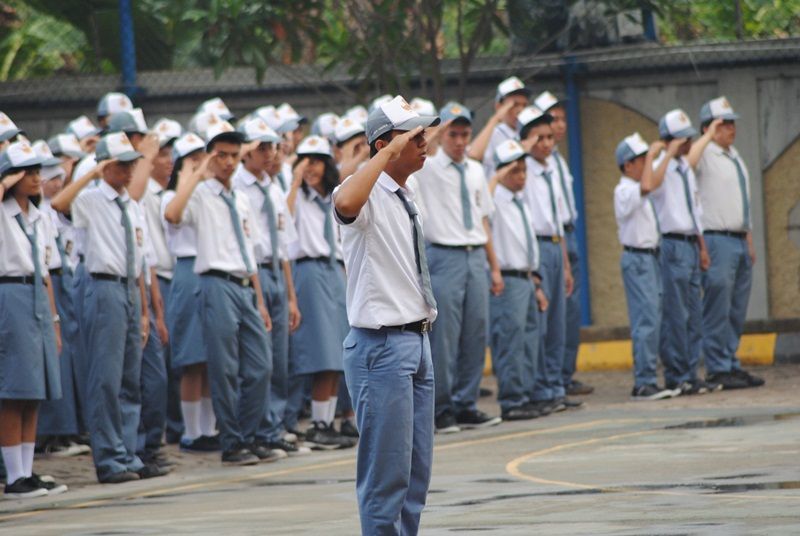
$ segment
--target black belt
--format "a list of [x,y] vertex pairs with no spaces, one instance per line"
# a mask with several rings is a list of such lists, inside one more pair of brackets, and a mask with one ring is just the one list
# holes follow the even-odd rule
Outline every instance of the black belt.
[[697,235],[688,235],[680,233],[664,233],[663,236],[665,238],[682,241],[689,242],[697,242]]
[[[28,276],[0,276],[0,284],[10,284],[14,283],[19,284],[26,284],[33,285],[35,282],[35,276],[32,275]],[[44,280],[41,281],[44,283]]]
[[251,280],[247,277],[239,277],[224,271],[211,269],[204,272],[199,275],[204,276],[210,276],[218,278],[223,279],[236,284],[241,287],[246,288],[250,286]]
[[719,235],[737,238],[741,239],[745,239],[747,235],[747,232],[739,231],[717,230],[705,230],[703,234],[715,235]]
[[653,248],[641,248],[629,246],[624,246],[623,249],[628,252],[642,254],[648,254],[658,256],[661,249],[657,247]]
[[573,223],[563,224],[563,228],[565,232],[570,233],[574,232],[576,228],[574,224]]
[[484,248],[484,245],[449,245],[433,243],[430,243],[431,246],[437,248],[455,250],[472,251],[476,249]]
[[[307,256],[305,257],[301,257],[295,260],[296,263],[302,263],[306,262],[313,261],[328,263],[330,262],[330,256],[325,256],[313,257]],[[341,260],[337,259],[336,262],[343,266],[344,262]]]
[[85,256],[82,254],[78,254],[78,259],[80,263],[84,263],[85,261]]
[[504,277],[514,277],[524,279],[530,279],[531,275],[532,275],[530,271],[514,270],[501,270],[501,275]]
[[124,276],[120,276],[112,274],[102,273],[90,273],[91,277],[98,280],[112,281],[124,284],[128,284],[128,278]]
[[425,333],[431,331],[431,322],[426,319],[413,322],[402,325],[390,326],[383,326],[384,329],[389,329],[401,331],[408,331],[418,333]]
[[61,268],[52,268],[54,269],[50,269],[49,272],[51,276],[62,276],[63,274],[63,269]]
[[561,237],[557,235],[537,235],[537,240],[543,242],[561,243]]
[[179,256],[178,255],[177,260],[193,260],[197,257],[195,256]]
[[271,270],[273,266],[273,263],[271,262],[263,262],[258,264],[259,267],[262,268],[269,270]]

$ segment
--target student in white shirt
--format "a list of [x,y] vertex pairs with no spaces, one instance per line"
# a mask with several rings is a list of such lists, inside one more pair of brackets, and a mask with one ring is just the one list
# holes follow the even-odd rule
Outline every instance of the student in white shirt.
[[[633,400],[657,400],[672,397],[680,393],[657,386],[657,369],[662,308],[662,289],[659,250],[661,236],[655,210],[650,195],[663,181],[667,159],[662,160],[658,174],[653,171],[653,158],[665,148],[664,142],[656,141],[648,147],[639,133],[624,138],[618,145],[615,154],[617,164],[623,174],[614,192],[614,206],[620,242],[623,246],[621,267],[627,302],[634,356],[634,386],[631,396]],[[681,144],[681,140],[673,140],[667,148],[668,154],[675,155]]]
[[701,272],[708,268],[709,260],[702,233],[702,207],[697,190],[695,175],[687,158],[696,131],[684,111],[675,108],[659,120],[659,137],[667,144],[677,139],[683,140],[677,153],[665,152],[652,164],[659,169],[663,159],[667,161],[663,183],[651,193],[662,235],[661,259],[663,290],[663,312],[660,342],[660,352],[665,364],[665,378],[667,389],[681,389],[681,394],[703,394],[722,388],[719,384],[706,383],[697,377],[701,348],[702,330]]
[[289,392],[289,333],[299,326],[301,317],[297,304],[288,256],[288,245],[296,241],[296,232],[282,190],[265,171],[275,157],[280,137],[261,119],[256,117],[245,122],[237,129],[244,135],[246,144],[257,142],[257,146],[245,154],[233,177],[234,188],[243,194],[250,203],[254,225],[259,226],[258,240],[253,244],[262,290],[272,321],[272,329],[269,333],[273,359],[270,395],[261,424],[256,434],[256,440],[274,451],[281,451],[286,455],[306,454],[310,451],[284,439],[286,432],[284,417]]
[[695,169],[703,209],[702,220],[706,244],[710,259],[710,267],[702,274],[703,294],[703,353],[708,382],[722,383],[724,389],[756,387],[764,384],[764,380],[743,370],[736,355],[745,320],[752,282],[752,267],[755,262],[755,252],[752,239],[749,174],[747,167],[733,144],[736,137],[736,121],[738,117],[725,97],[719,97],[704,104],[700,112],[702,135],[687,157]]
[[[489,289],[496,294],[502,290],[503,281],[492,245],[489,219],[494,209],[481,163],[466,157],[466,149],[472,135],[472,114],[462,105],[451,101],[439,111],[444,125],[440,132],[440,145],[436,154],[426,159],[423,168],[416,173],[419,202],[427,242],[426,253],[429,260],[432,285],[440,313],[430,336],[434,362],[436,386],[436,433],[458,432],[461,428],[477,428],[499,424],[500,418],[490,416],[476,408],[484,365],[487,339]],[[487,263],[491,272],[487,276]]]
[[290,367],[292,376],[312,376],[311,428],[305,434],[306,443],[313,448],[328,449],[351,447],[355,445],[355,441],[335,430],[334,423],[340,380],[342,376],[342,342],[347,334],[344,273],[341,258],[341,245],[337,237],[339,229],[334,223],[330,195],[339,182],[339,175],[332,157],[329,143],[319,136],[308,136],[298,146],[292,185],[287,198],[288,209],[293,213],[298,239],[292,248],[295,263],[293,275],[299,308],[303,317],[298,329],[292,334],[290,344]]
[[493,178],[495,211],[492,221],[493,244],[505,285],[501,293],[490,296],[490,341],[493,367],[498,380],[498,401],[502,409],[502,420],[525,420],[539,417],[540,413],[532,403],[532,399],[540,342],[540,313],[548,308],[547,299],[541,287],[541,277],[538,273],[539,263],[539,251],[529,207],[524,194],[527,168],[525,161],[529,154],[514,140],[507,140],[497,145],[495,158],[497,170]]
[[33,470],[33,463],[38,409],[41,401],[61,398],[61,392],[58,353],[61,349],[59,322],[47,266],[49,230],[45,216],[36,206],[41,198],[40,157],[26,141],[11,142],[0,154],[0,256],[0,354],[3,358],[0,362],[0,448],[6,473],[4,497],[9,499],[30,498],[66,491],[66,486],[44,482]]
[[434,384],[430,345],[427,334],[437,313],[427,265],[422,226],[407,180],[424,164],[427,150],[423,128],[439,123],[438,117],[420,117],[403,98],[399,96],[376,107],[371,113],[366,127],[372,158],[355,174],[347,179],[334,193],[336,217],[341,225],[348,281],[347,294],[347,314],[351,329],[344,342],[347,383],[354,403],[361,437],[358,452],[356,485],[362,534],[417,534],[430,480],[433,455]]
[[578,243],[576,229],[576,222],[579,216],[573,189],[573,178],[568,165],[557,145],[563,142],[567,134],[567,120],[564,100],[558,100],[550,91],[545,91],[534,99],[534,105],[554,118],[551,124],[556,144],[551,155],[551,167],[555,170],[555,174],[564,197],[564,203],[559,205],[559,212],[564,230],[564,234],[573,282],[573,291],[566,299],[566,322],[563,372],[563,384],[568,395],[587,395],[594,391],[593,387],[574,379],[580,338],[581,317],[579,259]]
[[[173,225],[184,223],[195,230],[197,249],[194,270],[200,277],[201,313],[204,345],[207,355],[212,400],[219,430],[223,465],[249,465],[276,460],[278,455],[257,442],[255,436],[268,400],[272,358],[268,335],[271,325],[255,265],[254,244],[258,231],[248,201],[233,190],[232,177],[240,158],[243,137],[226,122],[213,118],[204,134],[210,155],[194,173],[188,170],[179,179],[176,195],[165,208],[164,218]],[[206,166],[211,177],[203,180]]]
[[[163,219],[166,208],[174,198],[180,177],[197,171],[207,157],[205,150],[206,144],[197,134],[189,132],[183,135],[174,142],[172,150],[173,167],[169,182],[161,201],[160,213],[163,223],[167,247],[175,260],[167,301],[167,322],[169,334],[171,370],[180,377],[180,407],[182,426],[174,428],[173,432],[182,450],[188,452],[204,452],[220,450],[219,440],[208,375],[206,347],[201,343],[203,339],[202,316],[202,299],[200,293],[200,277],[193,271],[197,253],[196,232],[192,226],[185,224],[174,225]],[[168,423],[167,437],[169,441],[170,431]]]
[[[71,216],[76,228],[85,230],[85,265],[89,276],[85,284],[81,326],[86,326],[86,391],[87,421],[98,480],[103,483],[117,483],[165,475],[168,471],[156,465],[144,465],[136,453],[141,406],[140,386],[142,349],[149,335],[149,321],[143,271],[146,223],[140,204],[131,200],[126,188],[132,177],[134,167],[141,154],[136,151],[124,133],[112,133],[103,137],[97,146],[96,157],[100,163],[95,171],[80,178],[61,191],[52,201],[53,208]],[[95,187],[85,188],[99,171],[104,179]]]

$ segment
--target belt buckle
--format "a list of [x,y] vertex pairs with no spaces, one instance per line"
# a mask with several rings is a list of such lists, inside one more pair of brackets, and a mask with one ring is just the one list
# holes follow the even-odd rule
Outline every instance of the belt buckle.
[[423,320],[422,322],[421,320],[420,332],[422,333],[426,333],[431,331],[432,323],[428,320]]
[[249,287],[250,283],[250,280],[247,278],[242,278],[241,281],[241,286],[245,287]]
[[475,246],[473,245],[467,245],[465,248],[466,251],[468,252],[472,252],[475,248]]
[[557,235],[552,235],[551,240],[552,238],[552,242],[557,244],[560,243],[561,239],[561,237]]

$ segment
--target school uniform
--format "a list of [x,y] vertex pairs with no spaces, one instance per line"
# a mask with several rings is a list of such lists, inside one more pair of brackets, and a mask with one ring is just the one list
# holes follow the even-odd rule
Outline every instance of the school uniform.
[[272,320],[272,329],[269,335],[272,350],[273,362],[270,394],[261,425],[256,435],[262,441],[278,441],[285,431],[284,416],[289,395],[289,324],[287,291],[282,262],[288,260],[288,245],[296,240],[296,232],[281,187],[267,175],[257,178],[240,164],[233,178],[234,188],[243,194],[250,203],[251,213],[255,215],[254,224],[259,226],[258,240],[254,242],[254,252],[264,299]]
[[266,328],[256,306],[256,297],[249,277],[255,273],[254,237],[259,231],[248,202],[243,196],[227,190],[217,179],[207,179],[197,186],[184,210],[183,222],[195,230],[197,253],[193,271],[200,276],[200,291],[203,340],[207,354],[208,371],[214,411],[217,420],[223,452],[238,450],[252,444],[268,399],[272,359],[271,348]]
[[[660,352],[665,365],[665,379],[668,388],[676,387],[684,382],[695,382],[700,358],[702,334],[701,329],[702,319],[701,278],[697,235],[702,233],[702,211],[694,172],[685,157],[671,159],[667,167],[663,184],[651,193],[662,235],[661,248],[661,264],[663,288],[663,311],[660,341]],[[653,164],[655,170],[666,155],[662,154]]]
[[565,202],[557,176],[557,171],[531,158],[526,158],[527,171],[525,194],[531,213],[533,225],[537,238],[540,258],[539,269],[542,279],[542,287],[549,303],[547,310],[541,314],[540,335],[540,351],[538,359],[536,378],[532,398],[536,402],[551,401],[565,397],[565,387],[563,383],[563,361],[565,341],[566,309],[566,297],[563,256],[561,242],[564,238],[564,232],[559,215],[559,206]]
[[74,246],[74,232],[70,222],[56,213],[52,208],[49,201],[45,199],[41,203],[39,208],[43,216],[49,218],[50,238],[48,246],[50,253],[48,266],[56,308],[59,316],[62,345],[59,361],[62,396],[59,401],[46,401],[41,404],[37,425],[38,435],[53,436],[73,436],[79,434],[82,428],[79,412],[82,405],[79,400],[76,382],[76,368],[74,364],[74,355],[77,349],[78,327],[77,312],[73,298],[73,284],[74,266],[69,254]]
[[357,491],[362,534],[417,534],[430,480],[433,453],[434,377],[430,343],[426,332],[437,313],[426,262],[421,225],[412,188],[401,188],[387,173],[382,173],[359,214],[353,221],[340,219],[348,280],[347,291],[347,317],[351,328],[344,342],[345,376],[355,408],[360,438],[357,457]]
[[554,178],[558,183],[565,201],[557,206],[564,231],[564,236],[573,279],[573,292],[566,299],[565,326],[565,343],[562,379],[565,390],[569,388],[576,370],[576,364],[580,338],[581,315],[580,298],[580,266],[576,226],[579,215],[575,203],[573,187],[573,178],[566,161],[556,147],[549,159],[549,167],[555,171]]
[[9,197],[0,203],[0,272],[0,399],[33,400],[55,400],[61,397],[60,371],[53,320],[44,280],[47,276],[48,227],[45,221],[46,216],[30,202],[28,214],[24,215],[15,198]]
[[493,247],[504,279],[504,290],[499,296],[489,296],[490,310],[490,343],[493,367],[498,380],[498,400],[505,418],[514,408],[521,408],[532,402],[532,398],[539,352],[540,336],[539,330],[540,316],[532,274],[539,269],[539,248],[532,222],[532,216],[523,192],[513,192],[501,184],[496,187],[494,196],[495,212],[492,221]]
[[146,222],[140,205],[130,199],[126,191],[118,193],[103,180],[96,187],[83,190],[72,203],[71,211],[74,227],[85,230],[84,254],[87,276],[84,285],[83,305],[81,326],[86,328],[86,393],[87,421],[97,475],[101,482],[117,473],[140,471],[144,466],[136,454],[137,434],[141,409],[140,386],[142,352],[140,323],[142,311],[139,288],[135,280],[142,274]]
[[485,247],[488,239],[483,223],[484,218],[491,216],[494,209],[483,170],[479,163],[469,159],[457,164],[441,149],[433,156],[428,158],[423,168],[415,174],[419,191],[419,203],[427,244],[426,250],[434,293],[438,306],[439,316],[430,336],[436,381],[436,417],[449,414],[458,418],[459,412],[475,412],[484,365],[487,336],[489,283]]
[[507,140],[519,140],[519,134],[517,130],[503,122],[497,125],[494,129],[484,154],[482,162],[484,173],[486,177],[492,177],[496,171],[495,166],[495,153],[498,145]]
[[752,282],[752,265],[747,242],[747,234],[752,228],[751,222],[749,174],[746,166],[735,147],[725,150],[712,140],[705,149],[696,168],[699,196],[703,208],[701,220],[704,231],[704,238],[711,261],[709,269],[702,274],[703,296],[703,322],[702,349],[707,375],[722,374],[741,369],[741,364],[736,355],[746,316]]
[[660,330],[662,315],[662,288],[660,256],[660,232],[654,204],[650,196],[642,196],[640,183],[626,176],[622,176],[614,191],[614,204],[619,240],[623,247],[621,267],[631,329],[634,361],[634,391],[644,386],[657,386],[657,365],[659,353]]

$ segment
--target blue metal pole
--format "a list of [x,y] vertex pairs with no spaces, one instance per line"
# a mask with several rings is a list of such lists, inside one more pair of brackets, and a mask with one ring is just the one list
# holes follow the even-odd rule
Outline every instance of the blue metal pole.
[[136,56],[133,21],[130,0],[119,0],[120,43],[121,47],[122,87],[124,93],[129,97],[133,99],[137,92],[136,77]]
[[591,325],[591,307],[589,277],[588,254],[586,228],[586,214],[584,208],[584,190],[580,112],[580,91],[575,79],[580,66],[574,56],[568,56],[566,60],[565,73],[565,81],[567,101],[566,106],[568,140],[569,148],[569,165],[574,181],[573,186],[576,208],[580,216],[577,220],[576,227],[579,254],[580,274],[581,325]]
[[649,41],[657,41],[657,34],[654,14],[652,9],[642,9],[642,15],[644,30],[644,34],[645,38]]

